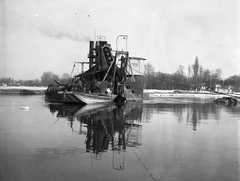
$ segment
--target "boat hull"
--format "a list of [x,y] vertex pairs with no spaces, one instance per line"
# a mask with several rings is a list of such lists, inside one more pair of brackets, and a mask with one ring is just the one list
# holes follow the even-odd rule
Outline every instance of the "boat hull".
[[113,102],[116,96],[110,96],[112,97],[105,95],[91,94],[76,92],[72,94],[76,95],[74,96],[76,97],[80,100],[86,104],[90,104],[101,103]]
[[102,103],[113,102],[115,97],[115,96],[110,97],[110,96],[94,94],[89,94],[80,92],[68,91],[46,91],[45,94],[45,100],[50,102],[67,103],[87,104]]

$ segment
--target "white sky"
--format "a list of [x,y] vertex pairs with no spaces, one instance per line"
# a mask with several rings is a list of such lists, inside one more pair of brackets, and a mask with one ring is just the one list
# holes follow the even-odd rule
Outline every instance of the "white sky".
[[10,77],[16,79],[40,79],[41,75],[46,71],[50,71],[61,76],[64,73],[71,73],[72,68],[74,61],[87,61],[88,46],[88,39],[94,39],[94,30],[96,30],[96,35],[105,36],[114,49],[116,48],[116,37],[121,34],[128,34],[128,48],[130,56],[147,58],[147,63],[153,64],[155,71],[160,71],[166,73],[174,73],[180,65],[184,65],[186,74],[188,64],[193,64],[196,56],[198,56],[200,64],[206,69],[214,70],[220,67],[223,71],[223,78],[240,73],[239,50],[239,5],[238,0],[135,0],[106,0],[102,1],[98,0],[0,0],[0,77]]

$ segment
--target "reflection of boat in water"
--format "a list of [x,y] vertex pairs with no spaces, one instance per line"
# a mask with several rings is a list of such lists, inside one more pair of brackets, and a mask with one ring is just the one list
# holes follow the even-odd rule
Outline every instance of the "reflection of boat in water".
[[49,104],[50,112],[53,113],[57,112],[57,117],[66,117],[73,116],[76,112],[84,107],[84,105],[67,104],[66,104]]
[[73,133],[81,134],[82,135],[86,135],[86,151],[94,155],[93,158],[97,160],[100,159],[102,154],[110,150],[113,154],[112,161],[113,168],[120,170],[124,169],[125,152],[128,147],[132,147],[136,148],[141,146],[141,133],[142,127],[140,124],[142,116],[142,104],[130,104],[118,105],[114,104],[110,105],[103,104],[91,105],[87,105],[80,108],[79,106],[72,107],[72,111],[70,111],[70,106],[66,105],[62,105],[54,106],[50,103],[49,107],[52,113],[58,111],[58,116],[66,117],[69,122],[70,120],[70,126],[72,129]]
[[76,118],[78,115],[85,116],[83,115],[88,115],[96,112],[107,111],[109,108],[110,110],[112,109],[117,106],[114,104],[104,104],[100,103],[98,104],[92,104],[83,106],[82,108],[77,111],[74,115]]
[[[132,61],[136,60],[139,67],[139,60],[144,60],[146,59],[135,57],[129,57],[129,53],[127,50],[127,35],[121,35],[117,37],[117,50],[113,51],[110,44],[106,41],[101,39],[95,42],[95,46],[93,41],[90,41],[89,48],[88,62],[76,62],[82,64],[82,73],[76,76],[65,85],[60,84],[56,80],[57,85],[49,85],[47,90],[45,93],[45,101],[56,102],[72,103],[85,104],[91,104],[95,103],[112,102],[138,101],[142,100],[144,86],[144,76],[140,75],[134,75],[132,67]],[[123,50],[118,50],[119,42],[124,42],[124,40],[126,44]],[[88,64],[89,68],[87,71],[83,72],[84,64]]]

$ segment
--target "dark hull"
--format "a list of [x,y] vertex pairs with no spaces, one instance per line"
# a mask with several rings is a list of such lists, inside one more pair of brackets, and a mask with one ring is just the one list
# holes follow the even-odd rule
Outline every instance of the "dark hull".
[[74,94],[67,93],[63,94],[65,93],[61,93],[58,91],[46,91],[45,94],[45,100],[49,102],[64,103],[72,103],[81,104],[85,104],[85,103],[78,99]]
[[[112,95],[111,97],[103,94],[99,95],[100,94],[90,94],[81,92],[67,91],[46,91],[45,94],[45,100],[49,102],[64,103],[86,104],[105,103],[110,102],[114,102],[116,95]],[[125,89],[124,90],[124,99],[127,101],[142,101],[143,95],[142,90],[132,89],[131,88]],[[135,87],[133,86],[131,87],[133,88]]]
[[46,91],[45,94],[45,100],[49,102],[67,103],[84,104],[89,104],[104,103],[113,102],[115,97],[115,96],[110,97],[105,95],[91,94],[84,93],[82,92],[64,91]]

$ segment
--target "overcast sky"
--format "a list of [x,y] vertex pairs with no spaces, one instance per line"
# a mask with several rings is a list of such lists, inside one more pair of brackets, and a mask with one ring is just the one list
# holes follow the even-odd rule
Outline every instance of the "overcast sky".
[[130,56],[147,58],[146,62],[152,64],[156,71],[160,71],[166,73],[173,73],[178,69],[179,65],[183,65],[187,74],[188,65],[193,64],[196,56],[198,56],[200,64],[206,69],[214,70],[221,67],[223,74],[223,78],[240,73],[239,48],[239,5],[238,0],[126,0],[106,0],[102,1],[98,0],[0,0],[0,34],[0,77],[10,77],[16,79],[40,79],[41,75],[46,71],[50,71],[61,76],[64,73],[71,73],[73,63],[77,61],[87,61],[88,45],[89,39],[94,40],[94,29],[97,36],[105,36],[114,49],[116,48],[116,37],[121,34],[128,35],[128,48]]

